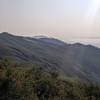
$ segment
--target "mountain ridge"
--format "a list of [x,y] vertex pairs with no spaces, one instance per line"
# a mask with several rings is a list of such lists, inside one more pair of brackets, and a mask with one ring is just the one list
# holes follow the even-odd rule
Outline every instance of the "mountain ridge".
[[0,59],[4,58],[5,57],[10,57],[14,59],[18,62],[23,63],[28,63],[37,64],[47,70],[58,70],[64,73],[66,76],[79,79],[82,80],[89,80],[100,83],[100,49],[95,47],[91,45],[86,45],[79,43],[72,44],[68,44],[64,42],[57,39],[51,38],[44,38],[44,37],[39,39],[27,37],[17,36],[12,35],[4,32],[5,33],[0,34]]

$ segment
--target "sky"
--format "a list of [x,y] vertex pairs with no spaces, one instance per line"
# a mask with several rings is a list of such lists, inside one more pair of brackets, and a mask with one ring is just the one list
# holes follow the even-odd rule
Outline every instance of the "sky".
[[31,36],[38,35],[47,35],[45,36],[55,37],[60,39],[65,40],[68,38],[79,37],[91,38],[91,37],[95,38],[100,37],[100,0],[0,0],[0,32],[9,32],[14,34],[17,35]]

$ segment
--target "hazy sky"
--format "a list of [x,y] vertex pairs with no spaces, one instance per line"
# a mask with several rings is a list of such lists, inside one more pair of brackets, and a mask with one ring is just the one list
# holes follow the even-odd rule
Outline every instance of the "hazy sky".
[[9,32],[20,35],[47,35],[57,37],[63,39],[65,39],[69,37],[97,37],[99,36],[100,38],[100,0],[0,0],[0,32],[6,31]]

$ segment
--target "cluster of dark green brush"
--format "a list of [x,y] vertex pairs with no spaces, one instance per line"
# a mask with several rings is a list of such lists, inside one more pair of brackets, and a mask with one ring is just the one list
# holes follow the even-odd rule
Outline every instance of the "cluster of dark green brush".
[[80,82],[77,80],[69,80],[63,79],[60,77],[60,73],[56,71],[49,71],[51,72],[46,71],[40,67],[39,67],[35,65],[31,65],[31,67],[26,65],[26,66],[22,64],[18,64],[11,61],[7,59],[3,59],[5,60],[0,61],[0,100],[100,100],[100,85],[97,85],[88,83],[84,83]]

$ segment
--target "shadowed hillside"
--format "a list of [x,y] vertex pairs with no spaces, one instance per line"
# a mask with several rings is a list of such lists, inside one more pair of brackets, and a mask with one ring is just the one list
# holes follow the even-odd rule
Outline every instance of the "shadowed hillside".
[[62,75],[66,76],[69,78],[74,79],[78,79],[84,81],[89,81],[93,82],[100,83],[100,49],[90,45],[85,45],[78,43],[72,44],[68,44],[59,40],[52,38],[42,37],[38,38],[32,37],[34,38],[30,37],[15,36],[5,32],[4,32],[0,34],[0,59],[5,58],[9,58],[13,59],[18,63],[33,64],[41,66],[41,67],[47,71],[54,70],[60,71],[62,74]]

